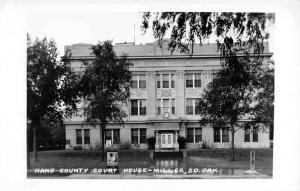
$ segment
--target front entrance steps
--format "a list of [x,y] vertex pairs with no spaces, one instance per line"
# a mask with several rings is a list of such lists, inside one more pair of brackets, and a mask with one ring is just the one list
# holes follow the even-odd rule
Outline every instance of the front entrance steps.
[[169,149],[166,149],[162,150],[157,150],[153,152],[153,159],[162,158],[183,158],[184,156],[183,151],[174,150],[173,148],[173,150]]

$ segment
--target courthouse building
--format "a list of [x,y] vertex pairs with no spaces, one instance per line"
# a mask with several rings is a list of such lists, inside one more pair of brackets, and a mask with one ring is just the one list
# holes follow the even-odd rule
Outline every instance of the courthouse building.
[[[186,148],[200,148],[204,145],[213,148],[227,148],[231,147],[231,133],[225,128],[213,128],[211,124],[200,125],[199,120],[199,111],[196,106],[200,97],[208,83],[212,81],[214,75],[218,70],[220,66],[220,59],[216,44],[204,44],[201,46],[195,46],[192,56],[175,51],[172,55],[165,44],[161,47],[156,42],[140,45],[136,45],[132,43],[115,44],[114,49],[118,56],[124,53],[128,55],[128,59],[133,65],[130,69],[132,73],[132,84],[130,101],[125,109],[128,115],[123,124],[108,124],[105,131],[105,142],[111,143],[113,147],[119,148],[123,145],[129,146],[133,149],[147,149],[147,138],[154,137],[156,138],[155,150],[168,149],[178,150],[178,146],[177,140],[179,136],[187,138]],[[78,145],[85,149],[95,148],[100,145],[101,141],[100,130],[99,126],[94,127],[84,124],[83,103],[76,113],[70,118],[64,121],[66,132],[66,149],[73,149]],[[240,129],[235,134],[235,146],[239,148],[258,148],[269,147],[269,130],[260,131],[256,128],[253,129]],[[74,71],[81,71],[82,59],[94,59],[91,55],[91,45],[85,44],[75,44],[64,48],[72,51],[71,66]],[[264,64],[268,64],[269,59],[272,54],[268,50],[268,45],[266,42],[264,57]]]

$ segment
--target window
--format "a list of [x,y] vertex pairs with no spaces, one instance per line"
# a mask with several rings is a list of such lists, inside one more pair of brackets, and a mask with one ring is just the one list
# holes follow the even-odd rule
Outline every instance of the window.
[[192,88],[193,86],[193,74],[187,74],[186,77],[186,87],[188,88]]
[[202,141],[202,129],[200,128],[195,128],[195,142],[197,143]]
[[156,80],[157,88],[161,88],[161,84],[160,86],[161,80],[161,75],[159,74],[156,75]]
[[84,144],[90,144],[90,130],[88,129],[84,129]]
[[156,87],[159,88],[175,88],[175,74],[171,73],[172,74],[157,74],[156,77]]
[[193,115],[193,99],[186,99],[186,115]]
[[131,100],[131,115],[135,116],[134,115],[140,116],[145,115],[146,115],[146,100]]
[[146,75],[139,75],[139,88],[146,88]]
[[195,99],[194,101],[195,103],[195,107],[194,105],[195,109],[195,114],[198,115],[200,114],[200,108],[198,107],[200,99]]
[[163,83],[163,88],[169,88],[169,74],[164,74],[162,75]]
[[131,84],[131,88],[135,89],[142,88],[146,88],[146,75],[144,74],[141,74],[137,75],[133,75],[132,77]]
[[199,115],[200,113],[200,109],[201,108],[197,107],[199,103],[200,100],[198,99],[189,98],[187,99],[186,100],[186,115]]
[[194,129],[192,128],[188,128],[187,131],[187,143],[194,143]]
[[166,113],[164,112],[169,112],[169,106],[170,108],[169,103],[169,99],[163,99],[163,112]]
[[131,129],[131,143],[134,144],[147,143],[146,136],[146,129]]
[[270,127],[269,139],[272,140],[273,140],[274,134],[274,125],[272,124],[270,124],[270,125],[269,129]]
[[258,142],[258,128],[257,127],[253,127],[253,142]]
[[196,87],[201,87],[201,74],[197,73],[199,74],[195,74],[195,84],[194,82],[195,86]]
[[147,143],[146,138],[146,129],[140,129],[140,143]]
[[76,144],[82,144],[82,130],[80,129],[76,129]]
[[132,78],[131,84],[131,88],[136,89],[138,88],[138,79],[137,81],[138,76],[137,75],[133,75]]
[[212,79],[216,79],[218,77],[218,73],[214,73],[216,72],[212,73]]
[[[173,113],[171,114],[175,115],[175,106],[176,108],[175,103],[176,105],[175,100],[174,98],[169,98],[167,99],[157,99],[156,102],[156,114],[159,115],[162,113],[168,112],[169,113]],[[162,107],[161,105],[162,103]]]
[[105,143],[107,140],[111,140],[112,142],[112,133],[111,129],[106,129],[105,132]]
[[146,115],[146,100],[139,100],[140,106],[139,111],[140,109],[140,115]]
[[245,128],[245,129],[244,132],[245,130],[244,141],[246,142],[250,142],[250,133],[251,129],[248,127],[249,128]]
[[220,142],[220,135],[221,137],[220,132],[220,128],[214,128],[214,142]]
[[171,88],[175,88],[175,75],[173,74],[171,74]]
[[110,143],[115,144],[119,144],[120,142],[120,129],[106,129],[105,132],[105,141],[107,140],[111,140],[112,142]]
[[229,142],[229,128],[225,127],[226,128],[220,128],[216,127],[215,129],[214,127],[214,142],[225,142],[223,143]]
[[131,100],[131,115],[138,115],[138,100]]
[[119,144],[120,142],[120,129],[113,129],[113,144]]
[[187,128],[187,142],[190,143],[198,143],[202,141],[202,129],[200,128]]
[[171,111],[172,109],[171,113],[175,115],[175,99],[171,99]]
[[138,129],[131,129],[131,143],[134,144],[138,144]]
[[186,74],[186,88],[197,88],[201,87],[201,75],[200,73],[196,73],[194,74]]
[[222,131],[222,142],[229,142],[229,129],[227,128],[223,128]]
[[157,99],[156,102],[156,111],[157,115],[160,115],[161,113],[161,99]]

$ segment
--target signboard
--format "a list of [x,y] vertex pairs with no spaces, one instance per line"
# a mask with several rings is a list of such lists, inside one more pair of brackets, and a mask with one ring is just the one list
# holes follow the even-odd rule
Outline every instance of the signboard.
[[118,152],[116,151],[107,151],[107,167],[118,167]]
[[112,141],[110,140],[106,140],[105,146],[107,147],[111,147],[112,145]]
[[250,151],[250,170],[254,170],[255,168],[255,151]]

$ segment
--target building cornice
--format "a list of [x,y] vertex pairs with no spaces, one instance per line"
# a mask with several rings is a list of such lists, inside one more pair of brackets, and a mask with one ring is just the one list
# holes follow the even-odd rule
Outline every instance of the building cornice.
[[[220,58],[220,55],[218,54],[209,54],[205,55],[191,55],[193,56],[185,55],[171,55],[153,56],[127,56],[127,59],[130,60],[135,60],[152,59],[189,59],[206,58]],[[72,60],[91,60],[95,58],[94,56],[73,56],[69,59]],[[264,53],[260,55],[264,57],[270,57],[274,54],[272,53]],[[242,57],[245,55],[243,54],[237,54],[238,57]],[[249,56],[253,57],[254,55],[252,54]]]

